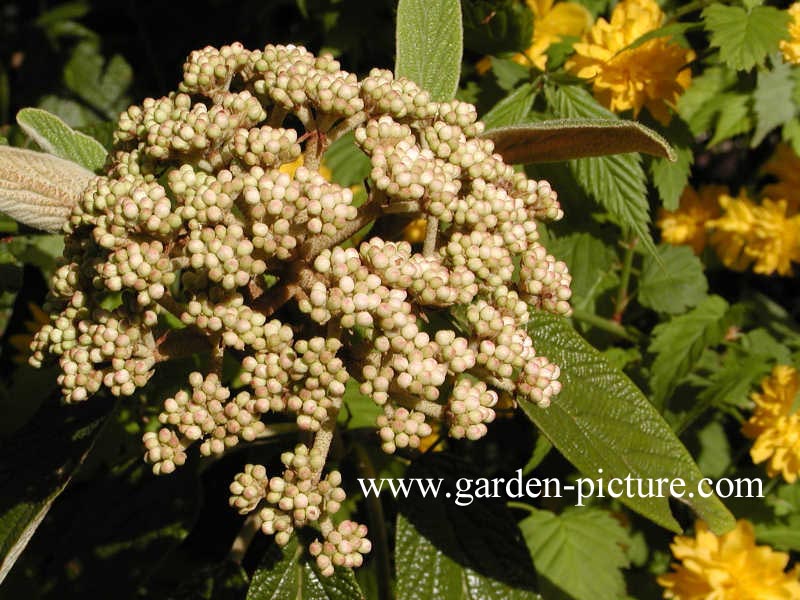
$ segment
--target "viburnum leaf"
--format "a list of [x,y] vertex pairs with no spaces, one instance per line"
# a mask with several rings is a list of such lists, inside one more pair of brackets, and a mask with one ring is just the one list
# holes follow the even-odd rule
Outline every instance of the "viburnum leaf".
[[[680,479],[686,484],[685,492],[696,490],[703,476],[689,453],[663,418],[631,380],[621,371],[612,367],[606,359],[574,330],[566,320],[541,311],[532,311],[528,328],[538,354],[546,357],[560,367],[562,390],[547,409],[518,398],[521,408],[562,454],[589,479],[596,480],[601,472],[605,482],[611,478]],[[733,528],[734,518],[716,496],[704,498],[693,492],[693,498],[685,494],[678,500],[687,504],[718,534]],[[681,527],[672,515],[667,497],[647,497],[634,494],[620,496],[620,501],[656,523],[678,533]]]
[[[518,524],[531,554],[538,575],[576,600],[616,600],[625,596],[625,582],[621,570],[630,564],[623,548],[630,545],[629,537],[619,522],[606,511],[593,508],[569,508],[559,515],[547,510],[532,509],[530,515]],[[547,593],[543,585],[541,592]]]
[[697,307],[685,314],[677,316],[667,322],[658,325],[653,329],[652,339],[648,351],[656,355],[650,373],[650,385],[655,406],[660,406],[697,361],[705,348],[719,343],[724,335],[723,318],[729,307],[727,302],[719,296],[709,296]]
[[696,306],[705,298],[708,288],[708,283],[703,272],[702,262],[694,255],[688,246],[659,245],[656,257],[646,256],[643,262],[638,291],[639,303],[658,312],[676,314],[684,312],[686,308]]
[[[630,153],[616,155],[575,159],[569,162],[570,168],[581,186],[618,222],[635,233],[649,252],[655,252],[655,246],[649,229],[650,219],[646,190],[646,177],[641,165],[640,154]],[[545,91],[550,107],[558,118],[593,118],[616,119],[615,115],[598,104],[588,91],[578,86],[546,86]]]
[[111,407],[108,403],[94,403],[78,406],[44,406],[30,424],[0,445],[3,457],[3,466],[0,472],[0,572],[1,583],[32,537],[56,499],[67,486],[76,470],[85,459],[104,423]]
[[413,492],[399,501],[396,534],[395,561],[397,576],[395,592],[397,600],[421,600],[457,598],[463,600],[540,600],[540,596],[532,590],[535,583],[531,561],[512,514],[503,501],[480,496],[456,486],[460,478],[468,478],[477,484],[481,475],[469,462],[454,456],[435,452],[414,461],[406,473],[406,482],[413,478],[441,482],[435,498],[431,492],[425,497]]
[[245,600],[269,600],[287,598],[301,598],[305,600],[359,600],[364,598],[351,569],[337,568],[332,576],[323,576],[314,559],[309,556],[307,551],[299,542],[295,533],[286,546],[281,548],[274,544],[269,547],[252,577]]
[[738,6],[727,6],[721,3],[713,3],[702,11],[706,29],[711,33],[710,46],[719,48],[721,61],[738,70],[748,70],[757,65],[761,65],[769,54],[778,51],[779,42],[788,37],[789,13],[770,6],[757,6],[748,10]]
[[496,151],[509,163],[555,162],[564,160],[624,153],[639,152],[673,160],[677,159],[673,149],[662,136],[638,122],[622,120],[594,119],[555,119],[525,125],[499,128],[493,123],[487,124],[487,130],[482,136],[494,141]]
[[453,98],[458,87],[463,49],[463,34],[460,0],[400,0],[397,7],[396,52],[395,75],[410,78],[430,93],[433,101],[446,101]]
[[97,172],[104,165],[107,153],[104,147],[95,139],[83,133],[74,130],[65,123],[58,117],[44,110],[35,108],[26,108],[19,111],[16,118],[17,122],[26,134],[41,148],[46,152],[81,165],[90,171]]

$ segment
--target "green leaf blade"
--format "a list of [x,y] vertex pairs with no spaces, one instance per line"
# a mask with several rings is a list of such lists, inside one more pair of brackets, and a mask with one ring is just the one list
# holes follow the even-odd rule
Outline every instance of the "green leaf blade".
[[49,153],[81,165],[93,172],[99,171],[105,163],[107,152],[99,142],[87,135],[76,131],[71,128],[58,117],[44,110],[35,108],[24,108],[17,113],[17,122],[24,131],[30,137],[44,150]]
[[85,406],[44,407],[29,426],[18,432],[1,446],[5,464],[0,473],[0,581],[2,582],[43,520],[55,500],[70,482],[73,474],[85,459],[104,423],[110,407],[106,404],[94,402]]
[[719,3],[715,3],[702,10],[706,29],[711,33],[710,46],[719,48],[721,60],[731,67],[738,70],[749,70],[758,65],[762,65],[768,55],[778,51],[779,42],[788,37],[788,25],[790,18],[787,12],[766,6],[756,6],[749,10],[736,6],[729,6]]
[[675,246],[662,244],[658,247],[656,256],[646,256],[643,262],[638,291],[638,299],[641,304],[658,312],[673,314],[683,313],[686,309],[697,305],[704,299],[708,290],[708,283],[703,272],[703,265],[699,258],[695,256],[688,246]]
[[613,600],[625,597],[625,584],[621,569],[627,567],[629,562],[622,548],[631,544],[626,531],[607,511],[591,508],[568,509],[560,515],[544,510],[535,510],[518,524],[531,554],[538,574],[577,600]]
[[652,366],[650,384],[656,405],[661,405],[681,380],[698,360],[704,348],[717,344],[724,334],[721,323],[729,307],[728,303],[720,296],[710,296],[693,310],[656,326],[653,331],[652,340],[648,350],[657,356]]
[[[548,409],[542,409],[528,402],[520,402],[523,411],[542,431],[559,451],[588,478],[596,480],[600,468],[606,481],[612,477],[652,479],[663,478],[684,480],[687,491],[695,490],[703,476],[688,452],[661,416],[625,374],[614,368],[563,319],[535,310],[532,314],[529,330],[538,353],[546,356],[561,368],[562,391]],[[733,527],[734,518],[717,497],[703,498],[696,494],[689,498],[687,494],[678,499],[687,504],[716,532],[721,533]],[[619,499],[633,510],[662,526],[677,532],[681,529],[670,511],[668,498],[628,496],[624,495]]]
[[400,0],[397,11],[396,50],[395,76],[411,79],[430,93],[433,101],[446,101],[453,98],[458,86],[463,49],[463,33],[460,0]]
[[[655,247],[649,227],[650,223],[649,206],[647,200],[645,173],[641,165],[641,158],[637,153],[570,160],[569,167],[581,186],[620,224],[631,229],[638,237],[649,252],[655,253]],[[616,116],[598,104],[585,89],[575,86],[545,87],[549,104],[559,118],[599,118],[615,120]]]
[[246,600],[273,600],[285,598],[293,598],[305,600],[363,600],[364,597],[355,580],[352,570],[337,568],[334,574],[329,577],[322,575],[314,560],[309,557],[306,551],[298,542],[297,535],[293,535],[288,544],[283,549],[274,544],[269,547],[252,577]]

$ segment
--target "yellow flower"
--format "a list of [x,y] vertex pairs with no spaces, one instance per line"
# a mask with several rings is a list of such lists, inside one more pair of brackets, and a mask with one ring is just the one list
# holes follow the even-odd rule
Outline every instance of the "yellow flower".
[[[779,180],[764,187],[763,194],[771,198],[783,199],[787,201],[789,210],[793,213],[800,209],[800,159],[790,146],[786,144],[779,144],[772,156],[763,167],[763,172],[774,176]],[[794,6],[800,7],[800,3]]]
[[665,588],[663,597],[680,600],[794,600],[800,597],[800,566],[796,566],[788,572],[784,571],[789,561],[789,554],[775,551],[769,546],[756,546],[753,527],[748,521],[739,520],[733,530],[721,536],[714,535],[702,521],[696,523],[694,537],[677,535],[670,547],[674,556],[679,562],[671,564],[673,571],[658,577],[658,584]]
[[641,36],[660,27],[664,15],[654,0],[623,0],[613,10],[610,22],[600,18],[581,42],[575,45],[576,54],[566,63],[566,68],[579,77],[592,80],[595,98],[614,112],[633,110],[635,118],[644,107],[662,124],[667,124],[671,117],[669,109],[691,83],[691,71],[684,66],[696,57],[692,50],[683,48],[666,37],[652,39],[633,49],[623,50]]
[[523,54],[518,54],[513,58],[517,62],[524,65],[531,63],[541,70],[545,69],[547,58],[546,51],[553,44],[568,36],[581,36],[591,27],[592,17],[588,10],[580,4],[572,2],[561,2],[554,5],[554,0],[526,0],[534,16],[534,30],[531,45]]
[[722,261],[727,267],[741,271],[751,264],[755,273],[766,275],[777,273],[784,276],[792,274],[792,262],[800,262],[800,215],[787,216],[787,203],[785,200],[773,201],[765,198],[760,205],[753,204],[742,192],[737,199],[722,194],[719,201],[724,211],[723,217],[707,222],[707,227],[713,230],[710,241]]
[[800,64],[800,2],[796,2],[788,8],[788,12],[792,19],[789,25],[789,29],[790,39],[781,41],[780,44],[780,49],[786,62],[796,64]]
[[403,240],[413,243],[418,243],[424,241],[426,234],[427,222],[427,218],[419,218],[410,222],[403,230]]
[[748,437],[755,440],[750,452],[752,460],[756,465],[766,461],[766,469],[769,476],[774,477],[780,474],[789,483],[794,483],[800,473],[800,416],[793,409],[794,400],[800,386],[797,372],[793,367],[785,365],[777,365],[769,376],[761,382],[761,393],[754,393],[751,397],[756,406],[751,418],[742,426],[742,432]]
[[700,255],[706,244],[706,222],[720,216],[718,197],[728,192],[725,186],[710,185],[702,186],[696,191],[690,185],[685,188],[680,199],[679,208],[671,213],[661,209],[656,224],[661,230],[661,238],[667,243],[675,245],[688,245],[693,249],[694,253]]

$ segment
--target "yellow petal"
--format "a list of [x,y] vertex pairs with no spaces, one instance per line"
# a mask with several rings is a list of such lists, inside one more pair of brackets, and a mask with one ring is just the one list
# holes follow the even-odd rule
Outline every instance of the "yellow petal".
[[551,11],[543,18],[535,23],[535,27],[534,38],[538,37],[541,32],[553,36],[579,36],[591,27],[592,21],[591,15],[586,8],[578,4],[570,2],[563,2],[555,5]]

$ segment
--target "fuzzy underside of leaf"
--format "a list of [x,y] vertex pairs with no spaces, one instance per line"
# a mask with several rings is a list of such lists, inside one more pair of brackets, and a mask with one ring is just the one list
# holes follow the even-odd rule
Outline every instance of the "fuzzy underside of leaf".
[[20,222],[32,227],[52,232],[59,231],[82,193],[94,176],[91,172],[77,164],[52,155],[19,148],[0,146],[0,210]]
[[633,152],[640,152],[674,161],[676,157],[674,149],[659,134],[637,122],[599,119],[558,119],[532,124],[499,128],[485,132],[482,136],[495,142],[495,149],[506,162],[514,164],[527,164],[541,162],[553,162],[581,158]]

